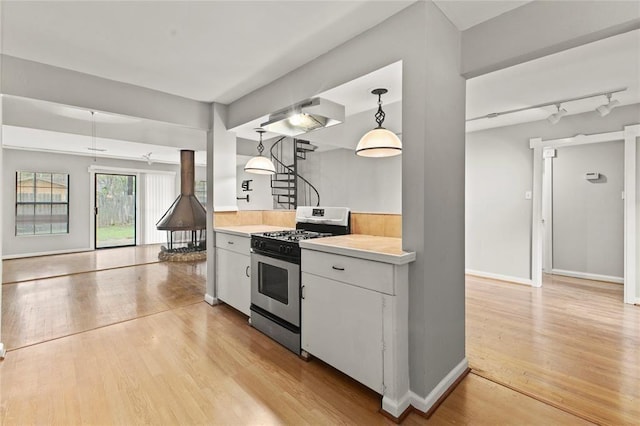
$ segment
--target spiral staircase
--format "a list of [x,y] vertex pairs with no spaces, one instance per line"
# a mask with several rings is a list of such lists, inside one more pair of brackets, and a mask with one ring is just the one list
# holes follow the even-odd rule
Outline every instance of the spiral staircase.
[[274,208],[279,209],[296,209],[297,206],[319,206],[320,198],[318,190],[306,179],[298,174],[298,162],[306,160],[308,154],[316,150],[317,146],[312,145],[307,141],[293,138],[281,137],[272,146],[270,150],[270,157],[276,169],[276,173],[271,178],[271,190],[274,202]]

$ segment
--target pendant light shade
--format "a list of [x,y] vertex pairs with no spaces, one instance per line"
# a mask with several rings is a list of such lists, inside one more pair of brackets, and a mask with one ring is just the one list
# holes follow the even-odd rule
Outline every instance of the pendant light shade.
[[400,155],[402,152],[402,143],[396,134],[384,128],[375,128],[364,135],[360,140],[355,151],[359,156],[370,157],[386,157]]
[[260,140],[257,148],[258,150],[258,156],[251,158],[244,167],[244,171],[249,173],[258,174],[275,174],[276,172],[275,167],[272,161],[268,158],[262,155],[264,148],[262,141],[262,136],[265,130],[261,128],[256,129],[256,131],[260,136]]
[[369,157],[388,157],[402,154],[402,143],[396,134],[382,127],[385,118],[385,114],[382,107],[381,95],[387,93],[387,89],[380,88],[372,91],[371,93],[378,96],[378,109],[375,115],[378,126],[364,135],[360,140],[356,148],[356,154],[360,156]]

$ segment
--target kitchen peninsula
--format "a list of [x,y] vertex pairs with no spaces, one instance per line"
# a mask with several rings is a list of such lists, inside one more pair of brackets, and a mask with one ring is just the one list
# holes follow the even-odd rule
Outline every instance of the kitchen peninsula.
[[[300,268],[302,357],[313,356],[331,365],[382,395],[382,410],[398,418],[409,405],[408,344],[408,264],[415,260],[415,253],[403,252],[401,238],[356,234],[348,234],[300,241],[301,257]],[[250,234],[283,230],[289,228],[270,225],[238,225],[216,227],[216,256],[218,267],[218,298],[246,315],[250,315],[251,285]]]

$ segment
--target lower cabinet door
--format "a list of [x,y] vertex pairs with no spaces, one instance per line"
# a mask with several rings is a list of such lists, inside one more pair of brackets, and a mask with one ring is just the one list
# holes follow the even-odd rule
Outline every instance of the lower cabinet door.
[[302,346],[304,350],[334,367],[379,393],[382,394],[383,372],[383,329],[382,294],[369,290],[303,272],[302,277],[303,292],[302,309]]
[[246,315],[250,315],[250,256],[223,249],[216,249],[217,273],[218,298]]

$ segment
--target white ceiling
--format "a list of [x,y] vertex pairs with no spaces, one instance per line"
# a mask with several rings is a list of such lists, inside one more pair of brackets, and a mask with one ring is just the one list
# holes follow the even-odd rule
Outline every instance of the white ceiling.
[[2,2],[3,32],[3,50],[5,54],[145,87],[202,101],[229,103],[304,64],[393,15],[414,1],[390,1],[158,1],[124,2],[106,1],[68,1]]
[[[318,1],[100,2],[0,2],[3,18],[3,53],[201,100],[227,103],[283,75],[392,15],[412,1]],[[616,97],[624,104],[639,103],[639,34],[635,31],[470,80],[467,84],[467,118],[625,86],[630,89]],[[98,134],[103,140],[130,141],[139,144],[151,144],[152,148],[115,151],[119,143],[112,143],[112,156],[120,157],[163,150],[169,145],[201,150],[205,139],[188,129],[124,117],[98,117]],[[82,135],[90,134],[87,111],[32,101],[9,101],[4,110],[7,124]],[[382,98],[386,106],[400,101],[402,91],[401,64],[397,63],[318,95],[345,105],[348,117],[376,107],[375,97],[369,93],[374,87],[386,87],[390,92]],[[435,2],[459,29],[465,29],[523,5],[526,1],[440,1]],[[544,119],[553,107],[468,123],[467,131]],[[587,111],[604,102],[604,98],[565,105],[570,114]],[[253,129],[266,120],[266,116],[237,129],[239,137],[257,140]]]
[[463,31],[471,27],[526,4],[534,0],[495,0],[491,1],[483,0],[434,0],[434,2],[448,18],[459,30]]
[[[640,103],[640,29],[581,46],[472,79],[467,81],[467,93],[466,116],[471,118],[508,110],[596,93],[623,87],[629,88],[624,92],[613,96],[624,105]],[[555,105],[489,119],[467,122],[467,131],[471,131],[539,120],[543,120],[556,110]],[[563,104],[569,115],[593,111],[598,106],[606,103],[606,97],[600,96],[595,98]]]
[[[2,1],[2,49],[5,54],[153,89],[197,100],[227,104],[291,71],[379,23],[408,6],[416,0],[359,0],[351,1],[308,0],[299,1]],[[520,6],[528,1],[462,1],[440,0],[435,3],[458,28],[462,30]]]

